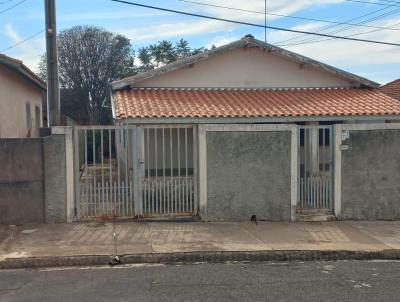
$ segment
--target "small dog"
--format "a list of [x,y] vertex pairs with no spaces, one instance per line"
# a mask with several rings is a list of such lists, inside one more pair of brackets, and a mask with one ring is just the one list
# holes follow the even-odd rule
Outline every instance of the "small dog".
[[251,221],[255,222],[256,226],[258,224],[256,215],[255,214],[251,216]]

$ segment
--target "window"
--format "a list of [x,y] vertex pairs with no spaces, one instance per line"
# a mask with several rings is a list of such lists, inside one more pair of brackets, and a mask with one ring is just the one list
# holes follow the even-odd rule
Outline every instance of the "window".
[[30,103],[26,103],[26,123],[28,134],[32,127],[31,109]]
[[35,127],[37,131],[38,131],[41,126],[40,109],[40,107],[39,106],[35,106]]

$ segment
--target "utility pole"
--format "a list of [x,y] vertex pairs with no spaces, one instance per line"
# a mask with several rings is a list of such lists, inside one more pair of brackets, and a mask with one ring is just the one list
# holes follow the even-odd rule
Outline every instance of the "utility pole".
[[55,0],[44,0],[45,8],[46,37],[46,47],[47,69],[47,111],[48,127],[60,125],[60,94],[59,89],[58,68],[57,49],[56,40],[57,36],[56,25],[56,15]]

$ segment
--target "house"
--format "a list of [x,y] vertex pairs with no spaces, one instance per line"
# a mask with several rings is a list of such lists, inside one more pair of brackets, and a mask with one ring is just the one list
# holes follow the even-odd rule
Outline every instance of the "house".
[[398,79],[383,85],[379,88],[381,92],[394,98],[400,101],[400,79]]
[[2,54],[0,54],[0,138],[16,138],[37,137],[39,134],[39,128],[43,127],[42,116],[42,103],[45,96],[46,86],[44,82],[33,72],[20,61]]
[[80,169],[76,170],[78,190],[78,216],[85,218],[94,216],[133,217],[199,217],[204,220],[248,220],[255,215],[258,219],[273,220],[295,220],[307,217],[346,219],[400,219],[400,124],[386,122],[398,120],[400,116],[400,102],[380,92],[378,83],[258,40],[249,35],[239,40],[158,68],[113,82],[112,104],[115,127],[80,127],[77,132],[77,156]]

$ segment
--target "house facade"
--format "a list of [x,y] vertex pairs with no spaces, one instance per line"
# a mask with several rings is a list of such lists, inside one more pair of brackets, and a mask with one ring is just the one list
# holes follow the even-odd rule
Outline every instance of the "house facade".
[[137,75],[113,82],[112,107],[116,125],[108,128],[78,127],[75,138],[78,161],[76,177],[78,216],[83,218],[101,216],[148,218],[171,217],[197,217],[207,221],[230,220],[248,220],[253,216],[265,220],[332,219],[400,219],[400,125],[393,121],[399,120],[400,102],[378,91],[379,84],[361,77],[246,36],[227,45]]
[[38,137],[39,133],[39,128],[43,127],[42,116],[42,105],[46,88],[45,83],[19,60],[0,54],[0,138],[15,138]]

